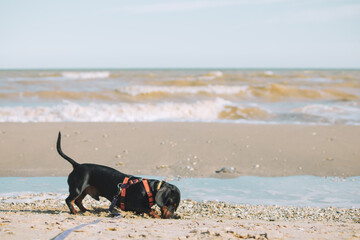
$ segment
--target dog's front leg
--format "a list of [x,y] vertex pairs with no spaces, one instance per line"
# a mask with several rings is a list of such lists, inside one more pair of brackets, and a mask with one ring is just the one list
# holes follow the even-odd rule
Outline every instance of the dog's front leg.
[[147,214],[151,217],[159,219],[161,219],[161,217],[152,209],[151,208]]

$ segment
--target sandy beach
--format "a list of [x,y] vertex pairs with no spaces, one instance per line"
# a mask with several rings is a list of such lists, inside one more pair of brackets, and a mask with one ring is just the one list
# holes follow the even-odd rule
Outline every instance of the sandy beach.
[[[320,126],[306,125],[263,125],[208,123],[0,123],[0,176],[67,176],[72,169],[71,165],[59,156],[55,147],[58,131],[63,133],[62,148],[65,153],[80,163],[94,163],[106,165],[126,173],[136,175],[195,177],[230,177],[250,175],[271,177],[276,176],[303,175],[348,177],[360,175],[359,149],[360,135],[360,127],[345,125]],[[217,172],[223,168],[230,170]]]
[[[325,126],[299,125],[260,125],[209,123],[0,123],[0,176],[67,176],[71,170],[71,165],[57,155],[55,146],[58,130],[63,134],[62,145],[63,151],[80,163],[94,163],[107,165],[129,174],[174,177],[211,177],[226,178],[240,176],[277,176],[306,175],[348,177],[360,175],[359,157],[360,127],[339,125]],[[69,214],[64,201],[66,195],[58,195],[51,193],[57,196],[37,200],[37,195],[22,196],[27,202],[2,196],[0,211],[0,239],[51,239],[67,229],[101,220],[99,223],[88,225],[76,230],[69,235],[68,239],[227,239],[360,239],[360,209],[262,206],[237,205],[215,202],[200,203],[189,200],[183,200],[177,214],[177,219],[167,220],[156,220],[126,212],[121,219],[110,218],[106,210],[110,203],[104,200],[97,202],[87,197],[84,204],[93,210],[87,213],[74,216]]]
[[107,210],[110,203],[103,199],[98,202],[87,197],[84,204],[91,210],[85,213],[74,215],[69,214],[67,207],[64,202],[58,199],[65,199],[66,195],[52,194],[41,200],[33,200],[44,196],[40,194],[23,195],[21,200],[31,200],[20,203],[13,203],[11,197],[0,198],[1,203],[0,210],[0,239],[52,239],[67,230],[86,224],[70,233],[67,239],[199,239],[360,239],[360,209],[295,207],[233,205],[222,202],[213,202],[201,203],[183,199],[177,212],[176,219],[152,219],[145,215],[137,215],[119,210],[122,216],[116,219],[110,217]]

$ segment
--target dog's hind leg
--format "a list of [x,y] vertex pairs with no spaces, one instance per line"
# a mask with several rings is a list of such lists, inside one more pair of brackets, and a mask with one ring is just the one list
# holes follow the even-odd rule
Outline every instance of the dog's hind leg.
[[75,201],[75,203],[79,208],[82,212],[84,212],[89,211],[83,206],[82,201],[86,196],[87,195],[86,191],[84,191],[80,194],[81,195],[77,197]]
[[[69,196],[65,199],[66,203],[69,208],[69,209],[72,214],[77,214],[77,211],[75,210],[74,203],[79,207],[81,211],[86,211],[81,202],[86,195],[86,193],[84,191],[84,186],[86,186],[87,178],[85,174],[81,171],[79,169],[75,170],[71,172],[68,178],[69,192]],[[85,195],[83,196],[82,197],[83,192]]]
[[81,193],[80,189],[76,188],[77,187],[72,187],[72,185],[69,186],[69,191],[70,193],[68,197],[67,197],[65,201],[69,209],[72,214],[76,214],[78,213],[75,209],[74,204],[75,200],[82,194],[79,193]]
[[76,214],[78,213],[75,209],[74,205],[75,199],[79,196],[76,194],[77,195],[71,194],[66,198],[65,202],[66,201],[67,206],[68,206],[70,211],[72,214]]

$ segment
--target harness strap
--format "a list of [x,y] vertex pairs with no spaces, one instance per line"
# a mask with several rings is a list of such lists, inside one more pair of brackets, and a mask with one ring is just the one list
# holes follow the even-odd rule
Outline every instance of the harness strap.
[[[121,188],[121,192],[120,205],[121,210],[123,210],[124,212],[125,208],[125,200],[126,192],[126,188]],[[126,177],[125,178],[122,184],[122,185],[127,184],[127,183],[129,179],[130,178]]]
[[[125,211],[125,203],[126,189],[131,185],[140,181],[136,179],[132,181],[131,179],[130,182],[128,177],[125,177],[122,184],[121,185],[120,204],[120,209],[124,211]],[[142,181],[146,192],[149,200],[149,207],[152,207],[154,204],[153,196],[148,183],[147,179],[144,178]],[[129,181],[129,185],[128,183]]]
[[154,204],[152,193],[149,186],[147,179],[143,179],[143,184],[149,199],[149,205],[151,208]]

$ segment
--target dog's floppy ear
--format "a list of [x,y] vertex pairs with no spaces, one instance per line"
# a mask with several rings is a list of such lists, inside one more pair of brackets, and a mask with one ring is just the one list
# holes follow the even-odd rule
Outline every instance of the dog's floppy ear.
[[156,204],[160,207],[163,207],[166,203],[167,201],[171,190],[167,187],[163,186],[164,187],[160,188],[156,194],[155,199]]

